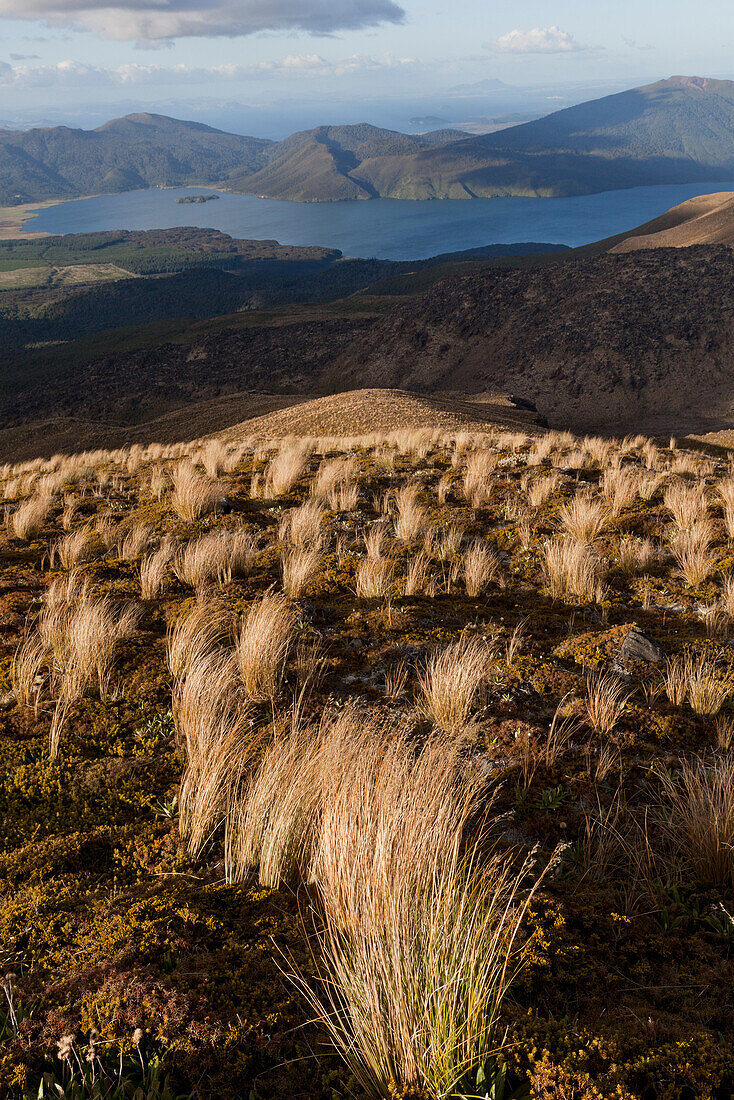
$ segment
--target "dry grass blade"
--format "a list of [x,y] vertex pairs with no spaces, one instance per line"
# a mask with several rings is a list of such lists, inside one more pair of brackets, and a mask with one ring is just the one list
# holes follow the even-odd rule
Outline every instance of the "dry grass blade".
[[323,559],[321,552],[318,548],[310,548],[295,546],[284,551],[281,560],[282,581],[284,591],[290,598],[297,598],[303,595],[320,571]]
[[494,656],[492,650],[482,640],[462,638],[438,651],[429,659],[418,681],[418,707],[440,730],[458,734],[467,724],[481,686],[486,682],[494,666]]
[[31,539],[42,530],[52,505],[53,501],[51,496],[39,496],[30,498],[18,506],[16,510],[7,515],[7,524],[9,532],[15,537],[27,541]]
[[500,561],[496,553],[489,547],[477,541],[467,548],[463,557],[463,572],[467,594],[471,597],[482,595],[488,588],[490,584],[499,580],[501,571]]
[[581,543],[589,543],[595,540],[610,520],[610,510],[608,505],[603,501],[594,500],[584,496],[576,496],[559,510],[559,520],[565,532]]
[[682,763],[679,778],[665,772],[661,774],[663,801],[663,819],[669,840],[681,861],[690,867],[699,882],[731,890],[734,885],[734,758],[728,755],[716,757],[710,762],[699,760]]
[[171,497],[171,506],[181,519],[193,522],[215,509],[219,496],[218,484],[199,471],[188,461],[181,461],[173,469],[171,475],[173,490]]
[[625,708],[630,696],[617,676],[611,673],[596,673],[588,677],[586,687],[586,716],[591,727],[596,733],[607,734],[614,729]]
[[278,693],[284,674],[286,661],[293,642],[296,623],[296,612],[287,599],[276,594],[267,594],[252,604],[242,622],[235,650],[239,672],[247,694],[252,700],[261,701],[273,699]]

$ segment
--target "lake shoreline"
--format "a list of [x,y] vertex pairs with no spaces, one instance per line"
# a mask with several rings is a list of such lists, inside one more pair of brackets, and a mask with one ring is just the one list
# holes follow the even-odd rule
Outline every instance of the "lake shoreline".
[[570,198],[442,200],[421,201],[392,199],[348,200],[338,203],[299,203],[251,196],[210,187],[219,194],[220,202],[178,203],[176,199],[201,192],[203,186],[142,189],[0,210],[6,217],[5,238],[132,230],[161,230],[185,227],[218,230],[240,240],[274,240],[285,246],[319,246],[338,249],[346,256],[396,261],[416,261],[477,248],[533,242],[553,242],[560,246],[579,247],[635,229],[693,197],[730,188],[721,182],[693,185],[669,185],[615,190]]

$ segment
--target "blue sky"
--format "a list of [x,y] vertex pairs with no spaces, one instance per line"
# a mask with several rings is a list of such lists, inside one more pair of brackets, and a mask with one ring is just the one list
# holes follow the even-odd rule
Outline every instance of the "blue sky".
[[[630,86],[674,73],[734,77],[734,7],[729,0],[650,0],[599,5],[583,0],[481,2],[474,0],[89,0],[0,0],[0,122],[30,113],[72,116],[80,104],[96,104],[103,113],[114,114],[116,107],[190,105],[200,101],[220,104],[335,103],[410,98],[412,103],[441,96],[457,86],[496,78],[516,87],[569,86],[588,99],[587,89]],[[506,100],[507,109],[516,109],[523,100]]]

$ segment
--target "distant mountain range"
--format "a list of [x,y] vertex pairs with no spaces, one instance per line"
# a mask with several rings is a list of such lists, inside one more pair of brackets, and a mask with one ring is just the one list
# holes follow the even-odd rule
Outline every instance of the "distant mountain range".
[[220,184],[227,189],[265,197],[303,201],[330,201],[384,197],[413,199],[575,195],[631,186],[734,179],[734,82],[679,76],[568,108],[539,119],[487,135],[469,136],[460,130],[444,129],[413,136],[368,125],[324,126],[292,135],[280,142],[228,134],[200,124],[149,114],[130,115],[89,132],[61,127],[25,131],[0,130],[0,204],[8,205],[159,185]]

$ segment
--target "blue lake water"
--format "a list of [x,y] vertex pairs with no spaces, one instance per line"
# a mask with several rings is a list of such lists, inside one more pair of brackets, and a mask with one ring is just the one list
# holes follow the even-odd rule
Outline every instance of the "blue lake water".
[[318,245],[338,248],[346,255],[400,260],[426,258],[437,254],[497,243],[550,242],[575,246],[602,239],[652,219],[674,205],[700,194],[734,189],[734,183],[710,183],[643,187],[570,198],[542,199],[507,198],[466,200],[409,201],[386,199],[315,204],[286,202],[221,192],[218,200],[196,205],[175,203],[177,197],[199,193],[215,193],[209,188],[150,189],[67,202],[45,209],[26,223],[26,230],[57,234],[123,229],[157,229],[184,226],[211,227],[243,239],[273,239],[289,245]]

